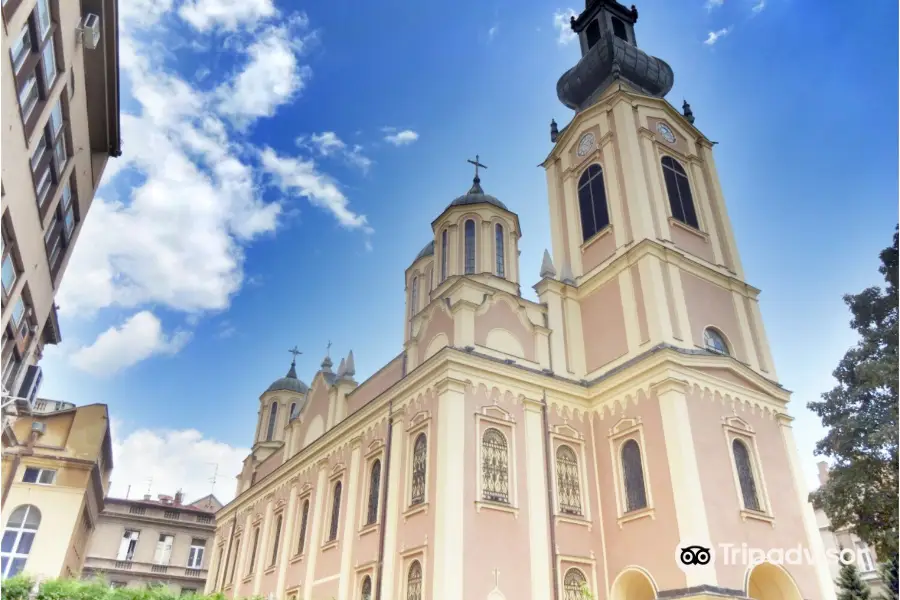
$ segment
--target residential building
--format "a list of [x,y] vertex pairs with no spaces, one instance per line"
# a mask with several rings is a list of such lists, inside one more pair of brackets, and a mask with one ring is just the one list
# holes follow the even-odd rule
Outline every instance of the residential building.
[[0,553],[2,568],[0,575],[4,579],[22,572],[41,577],[77,577],[81,573],[88,541],[102,510],[113,464],[108,412],[105,404],[93,404],[41,414],[36,413],[19,417],[11,426],[12,436],[2,452],[3,493],[2,502],[3,544]]
[[[635,41],[637,10],[610,0],[590,0],[572,24],[584,56],[558,81],[557,95],[575,114],[564,129],[551,124],[546,170],[552,253],[546,252],[535,289],[538,303],[522,297],[518,245],[522,230],[513,206],[484,191],[475,156],[475,176],[468,192],[438,204],[423,246],[404,273],[404,348],[377,372],[359,384],[352,351],[335,366],[327,354],[308,384],[300,379],[293,361],[286,375],[262,389],[250,452],[237,479],[237,497],[219,512],[207,589],[233,598],[260,595],[281,600],[348,599],[418,600],[509,599],[622,600],[733,598],[764,600],[832,600],[834,593],[800,467],[789,414],[790,393],[779,385],[758,304],[759,290],[747,283],[713,158],[713,142],[696,127],[689,105],[679,111],[665,100],[675,77],[669,64],[642,51]],[[812,564],[748,564],[719,551],[715,559],[685,558],[686,543],[711,545],[711,541],[774,548],[803,546],[813,553]]]
[[119,123],[118,0],[3,0],[2,7],[3,26],[0,30],[4,60],[0,61],[3,134],[0,176],[2,195],[2,379],[4,409],[26,411],[37,393],[41,377],[37,367],[44,345],[60,343],[61,335],[54,299],[109,158],[121,154]]
[[138,499],[107,498],[90,541],[87,558],[82,577],[86,579],[101,576],[115,587],[140,587],[164,585],[175,593],[202,592],[206,581],[209,559],[208,551],[215,531],[215,513],[222,505],[212,494],[190,504],[183,504],[183,494],[179,491],[173,496],[160,494],[157,500],[152,500],[150,494]]
[[[879,569],[879,562],[875,551],[846,527],[834,530],[828,517],[822,509],[816,509],[815,514],[817,523],[828,558],[828,567],[832,580],[836,582],[839,576],[843,551],[843,560],[853,560],[858,568],[861,578],[870,588],[873,598],[888,598],[887,589]],[[829,477],[828,462],[822,461],[817,464],[820,484],[825,485]]]

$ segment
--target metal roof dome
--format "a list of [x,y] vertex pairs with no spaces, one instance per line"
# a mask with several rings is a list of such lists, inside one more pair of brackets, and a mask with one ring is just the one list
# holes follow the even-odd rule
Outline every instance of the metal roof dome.
[[294,361],[292,361],[290,368],[286,376],[276,380],[267,388],[266,392],[281,391],[288,391],[300,394],[305,394],[309,389],[307,385],[297,378]]
[[509,210],[499,199],[491,195],[485,194],[480,185],[480,178],[476,175],[473,181],[473,185],[467,193],[454,199],[448,206],[448,208],[455,206],[485,203],[496,206],[504,210]]
[[415,258],[413,262],[415,262],[418,260],[427,256],[433,256],[435,252],[435,242],[432,240],[421,250]]

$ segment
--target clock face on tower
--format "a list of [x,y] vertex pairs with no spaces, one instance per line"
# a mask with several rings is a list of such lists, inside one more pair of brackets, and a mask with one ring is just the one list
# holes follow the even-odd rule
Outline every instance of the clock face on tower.
[[595,141],[595,137],[593,133],[585,133],[581,138],[578,145],[577,152],[577,156],[582,157],[588,154],[594,147]]
[[668,142],[673,144],[676,140],[676,137],[670,128],[664,123],[661,122],[656,125],[657,132]]

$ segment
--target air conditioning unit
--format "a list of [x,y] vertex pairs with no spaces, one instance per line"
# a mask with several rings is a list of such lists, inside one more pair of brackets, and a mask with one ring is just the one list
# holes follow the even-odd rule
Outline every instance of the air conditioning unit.
[[27,369],[23,378],[16,402],[18,408],[20,408],[19,403],[23,404],[27,403],[29,410],[38,393],[42,380],[42,371],[40,366],[30,365]]
[[84,16],[80,25],[76,29],[83,45],[88,49],[96,49],[99,44],[101,35],[100,28],[100,17],[93,13],[89,13]]
[[46,424],[42,422],[33,422],[31,428],[32,432],[36,432],[42,434],[46,433]]

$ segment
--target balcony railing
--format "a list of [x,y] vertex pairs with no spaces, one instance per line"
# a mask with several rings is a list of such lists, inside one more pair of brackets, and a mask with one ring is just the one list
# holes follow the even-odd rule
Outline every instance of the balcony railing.
[[160,565],[155,563],[102,558],[88,556],[85,562],[84,568],[94,571],[129,571],[136,574],[140,573],[164,575],[170,578],[204,579],[207,575],[207,569],[195,569],[177,565]]

